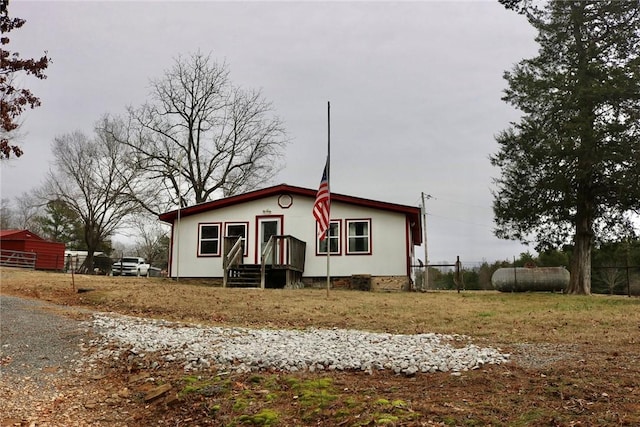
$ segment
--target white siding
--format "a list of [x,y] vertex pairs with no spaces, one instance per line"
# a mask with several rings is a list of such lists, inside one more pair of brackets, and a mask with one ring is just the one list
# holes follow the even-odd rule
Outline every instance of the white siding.
[[[290,235],[306,242],[306,259],[304,277],[321,277],[326,275],[326,256],[316,256],[316,225],[312,215],[313,198],[294,195],[291,207],[285,209],[278,206],[278,196],[270,197],[181,218],[179,226],[175,228],[173,239],[172,272],[174,278],[178,272],[180,277],[222,277],[222,257],[198,257],[198,223],[220,223],[222,233],[226,222],[248,222],[248,255],[245,259],[245,263],[255,263],[256,246],[258,237],[257,218],[265,216],[282,216],[283,226],[283,234]],[[334,202],[331,208],[331,219],[342,221],[340,244],[342,254],[330,256],[331,276],[349,276],[353,274],[370,274],[375,276],[392,275],[399,276],[406,275],[407,255],[407,237],[406,218],[404,214]],[[372,251],[371,255],[347,255],[346,226],[345,219],[369,219],[371,223],[371,239]]]

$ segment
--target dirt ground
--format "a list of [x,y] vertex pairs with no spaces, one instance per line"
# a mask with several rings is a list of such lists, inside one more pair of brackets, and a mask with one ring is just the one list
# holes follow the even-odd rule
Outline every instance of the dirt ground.
[[[2,426],[62,426],[66,425],[143,426],[241,426],[245,425],[310,426],[640,426],[640,326],[638,301],[567,300],[544,296],[541,309],[535,309],[538,299],[522,300],[484,294],[467,297],[460,305],[479,304],[475,312],[466,307],[467,316],[476,316],[467,324],[460,321],[460,333],[475,332],[482,345],[496,346],[513,355],[511,363],[458,373],[417,374],[408,378],[383,371],[370,374],[359,372],[288,373],[270,372],[235,374],[212,369],[201,372],[184,372],[182,367],[160,362],[150,354],[141,362],[101,362],[83,370],[55,377],[44,388],[35,377],[2,378],[0,390],[3,412]],[[123,280],[86,278],[78,284],[94,290],[78,293],[78,286],[70,289],[67,277],[21,275],[3,271],[1,293],[37,298],[61,304],[60,310],[48,311],[51,315],[80,319],[84,317],[68,307],[82,306],[97,310],[175,319],[181,316],[147,300],[142,307],[122,298],[129,284]],[[369,306],[382,299],[380,310],[399,302],[389,313],[412,308],[402,295],[364,295]],[[255,291],[215,290],[184,284],[195,288],[194,292],[213,292],[210,303],[227,295],[251,295]],[[208,323],[221,324],[234,318],[232,307],[228,311],[218,308],[210,310]],[[427,322],[443,333],[448,321],[437,322],[436,316],[455,315],[451,306],[429,318],[422,307]],[[519,329],[500,333],[505,327],[500,313],[503,309],[510,313]],[[259,316],[247,296],[243,301],[245,317]],[[449,295],[431,295],[429,303],[447,306]],[[547,312],[567,325],[553,324],[542,314]],[[611,304],[613,312],[602,320],[593,313],[606,311]],[[156,295],[167,291],[164,283],[154,282]],[[350,308],[355,325],[360,316],[371,315]],[[567,315],[567,301],[580,303]],[[318,318],[308,320],[311,324],[324,322],[319,309]],[[344,300],[361,298],[354,290]],[[188,298],[180,289],[172,298]],[[150,282],[132,283],[140,290]],[[480,332],[493,329],[499,331],[482,336]],[[263,322],[255,319],[245,321],[254,325]],[[341,305],[334,301],[333,309],[339,310]],[[94,350],[88,345],[85,353],[90,354]],[[196,317],[193,311],[182,317]],[[271,327],[279,325],[270,317]],[[482,319],[482,329],[478,329],[478,319]],[[268,302],[260,300],[263,309]],[[494,320],[503,324],[491,326]],[[342,314],[338,323],[345,321]]]

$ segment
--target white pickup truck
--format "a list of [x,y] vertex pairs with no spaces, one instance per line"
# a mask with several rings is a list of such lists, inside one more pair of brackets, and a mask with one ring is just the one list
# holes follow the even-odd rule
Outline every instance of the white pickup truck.
[[128,275],[133,276],[145,276],[147,277],[159,275],[160,269],[150,266],[144,258],[136,257],[123,257],[112,265],[112,276],[124,276]]

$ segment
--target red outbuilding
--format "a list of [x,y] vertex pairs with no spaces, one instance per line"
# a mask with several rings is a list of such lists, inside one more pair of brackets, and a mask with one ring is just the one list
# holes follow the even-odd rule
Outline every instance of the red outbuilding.
[[65,244],[46,240],[33,233],[28,230],[0,230],[0,263],[4,265],[25,266],[29,265],[20,265],[24,260],[33,259],[35,254],[35,268],[42,270],[63,270],[65,258],[64,259]]

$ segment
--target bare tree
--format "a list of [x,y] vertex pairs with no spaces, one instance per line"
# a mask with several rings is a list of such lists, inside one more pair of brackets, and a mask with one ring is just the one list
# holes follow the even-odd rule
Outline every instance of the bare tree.
[[9,199],[3,197],[0,201],[0,229],[4,230],[13,228],[15,220],[14,215]]
[[616,268],[602,268],[597,272],[596,276],[606,288],[609,294],[613,295],[616,290],[622,286],[625,282],[626,277],[624,274],[623,270]]
[[96,130],[95,138],[90,138],[80,132],[66,134],[56,138],[53,145],[53,151],[55,158],[55,170],[49,173],[46,185],[46,190],[52,198],[61,200],[80,217],[84,228],[84,236],[88,254],[85,262],[82,268],[86,271],[93,271],[93,254],[101,248],[115,231],[126,225],[126,218],[134,213],[139,206],[130,192],[134,188],[138,175],[130,150],[100,130]]
[[42,235],[42,228],[39,221],[39,217],[43,214],[45,203],[38,196],[36,192],[25,192],[15,198],[14,218],[16,227],[20,229],[27,229],[39,235]]
[[161,79],[151,81],[150,102],[137,109],[129,108],[126,121],[128,130],[126,134],[113,131],[110,126],[118,120],[104,121],[105,128],[114,138],[136,150],[139,163],[158,188],[165,188],[164,198],[153,197],[154,203],[142,202],[149,211],[159,213],[165,206],[158,206],[157,201],[174,204],[179,200],[182,205],[207,201],[218,195],[230,195],[253,188],[272,178],[279,169],[281,151],[287,142],[281,121],[273,115],[272,107],[258,91],[248,91],[235,87],[229,82],[227,64],[218,64],[209,57],[196,52],[187,58],[179,57]]
[[168,229],[155,218],[151,218],[143,216],[136,216],[132,223],[132,227],[136,234],[134,247],[137,254],[145,258],[147,262],[155,266],[166,267],[168,262],[169,242]]
[[41,235],[42,229],[39,221],[39,217],[43,211],[44,202],[43,204],[35,192],[26,193],[16,196],[12,203],[9,199],[3,198],[1,202],[0,225],[0,229],[27,229],[36,234]]
[[133,243],[129,241],[124,242],[122,241],[113,241],[111,248],[111,256],[112,260],[118,260],[123,257],[130,254],[135,254],[136,250]]

